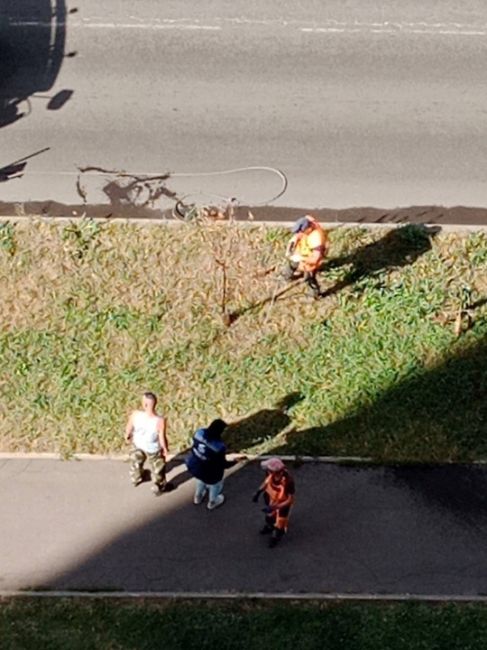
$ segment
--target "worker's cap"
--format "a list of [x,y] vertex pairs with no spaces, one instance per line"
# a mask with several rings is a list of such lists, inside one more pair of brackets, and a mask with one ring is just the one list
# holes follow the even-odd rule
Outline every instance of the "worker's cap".
[[271,458],[261,462],[261,468],[271,472],[278,472],[284,470],[285,466],[282,460],[276,457]]
[[292,229],[292,232],[295,234],[303,231],[313,224],[314,220],[313,218],[309,216],[305,216],[297,220]]

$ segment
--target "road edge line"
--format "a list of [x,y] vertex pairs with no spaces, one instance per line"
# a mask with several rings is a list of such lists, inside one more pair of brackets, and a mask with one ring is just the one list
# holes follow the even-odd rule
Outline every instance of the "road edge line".
[[276,600],[299,601],[331,601],[404,602],[475,602],[487,603],[487,595],[473,594],[416,594],[412,593],[384,594],[368,593],[312,592],[291,593],[287,592],[191,592],[157,591],[152,592],[142,591],[81,591],[57,590],[49,591],[0,590],[0,599],[15,598],[59,598],[120,599],[185,600]]

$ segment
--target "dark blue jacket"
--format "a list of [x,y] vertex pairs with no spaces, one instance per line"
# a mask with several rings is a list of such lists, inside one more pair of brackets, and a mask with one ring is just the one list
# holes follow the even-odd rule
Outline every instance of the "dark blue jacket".
[[225,469],[234,465],[235,461],[227,461],[225,456],[226,452],[226,446],[220,439],[207,439],[207,429],[202,428],[197,430],[193,438],[193,445],[191,451],[186,460],[186,465],[190,473],[196,478],[207,484],[211,485],[219,482],[223,477]]

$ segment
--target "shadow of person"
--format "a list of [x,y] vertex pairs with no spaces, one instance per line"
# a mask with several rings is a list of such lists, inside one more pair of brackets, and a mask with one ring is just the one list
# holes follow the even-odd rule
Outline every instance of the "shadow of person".
[[[265,440],[275,437],[291,424],[291,419],[288,412],[291,408],[302,400],[303,396],[298,392],[292,392],[276,402],[274,408],[263,409],[251,415],[229,424],[223,434],[223,440],[229,453],[239,453]],[[191,446],[176,455],[166,464],[166,470],[174,490],[192,477],[186,468],[185,461],[191,450]]]
[[304,398],[299,392],[293,392],[283,398],[276,403],[275,408],[263,409],[229,425],[225,432],[225,440],[230,452],[242,451],[270,439],[274,438],[291,424],[291,419],[288,411],[296,404]]
[[409,224],[402,227],[391,230],[382,238],[357,250],[349,255],[331,260],[324,265],[321,273],[344,266],[352,266],[344,278],[340,280],[332,287],[322,292],[323,297],[332,295],[347,287],[356,283],[365,278],[374,276],[385,270],[395,269],[414,264],[419,257],[431,249],[431,240],[442,229],[438,227],[429,227],[422,225]]

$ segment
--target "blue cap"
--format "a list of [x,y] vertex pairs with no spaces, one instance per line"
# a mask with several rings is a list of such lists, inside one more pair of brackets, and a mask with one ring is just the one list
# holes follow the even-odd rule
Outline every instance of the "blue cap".
[[308,217],[302,217],[295,223],[292,229],[292,233],[298,233],[303,231],[307,229],[311,223]]

